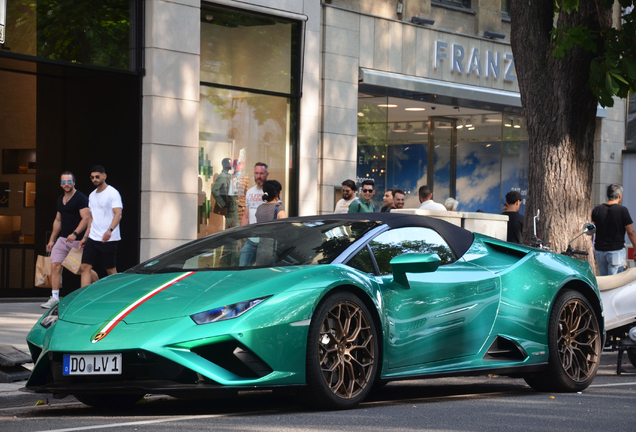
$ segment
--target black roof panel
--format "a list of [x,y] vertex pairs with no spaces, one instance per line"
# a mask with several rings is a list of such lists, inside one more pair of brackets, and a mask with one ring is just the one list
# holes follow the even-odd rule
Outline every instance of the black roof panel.
[[385,224],[391,228],[410,227],[423,227],[432,229],[440,234],[444,238],[459,259],[470,247],[474,241],[474,237],[473,233],[469,231],[445,221],[427,216],[398,213],[389,213],[379,212],[377,213],[326,214],[315,216],[299,217],[284,219],[288,221],[331,220],[345,220],[376,221],[380,223]]

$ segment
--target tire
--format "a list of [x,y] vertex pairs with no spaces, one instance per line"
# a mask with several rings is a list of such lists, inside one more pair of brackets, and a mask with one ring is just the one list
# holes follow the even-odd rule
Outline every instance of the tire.
[[78,394],[73,396],[81,402],[85,404],[96,408],[111,409],[130,407],[135,404],[144,397],[144,394]]
[[346,409],[353,408],[365,398],[373,386],[378,368],[379,352],[376,328],[369,310],[357,296],[347,292],[339,292],[327,296],[319,305],[312,318],[309,328],[306,365],[306,377],[308,388],[304,401],[311,406],[326,409]]
[[627,353],[629,360],[632,365],[632,366],[636,367],[636,348],[629,348],[627,351]]
[[549,364],[546,370],[524,377],[525,381],[535,390],[545,392],[574,392],[581,391],[588,387],[594,379],[597,372],[602,346],[598,319],[592,307],[586,298],[579,292],[566,290],[557,297],[551,312],[548,333]]

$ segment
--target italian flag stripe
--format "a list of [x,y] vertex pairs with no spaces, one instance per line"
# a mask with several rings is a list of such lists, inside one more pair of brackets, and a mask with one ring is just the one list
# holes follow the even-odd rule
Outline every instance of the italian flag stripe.
[[111,330],[129,314],[142,304],[160,292],[195,273],[193,272],[187,272],[176,277],[144,295],[129,305],[112,318],[106,325],[99,330],[93,338],[92,343],[97,342],[109,334]]

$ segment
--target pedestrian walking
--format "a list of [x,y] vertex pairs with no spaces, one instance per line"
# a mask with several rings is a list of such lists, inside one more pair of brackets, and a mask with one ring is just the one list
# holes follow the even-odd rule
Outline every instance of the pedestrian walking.
[[62,263],[73,247],[80,249],[80,244],[89,221],[90,215],[87,197],[75,188],[76,181],[72,172],[66,171],[61,174],[60,184],[63,194],[58,197],[56,204],[57,213],[53,223],[52,233],[46,248],[51,254],[51,278],[52,294],[48,301],[40,306],[49,310],[59,299],[62,274]]
[[592,220],[596,226],[594,246],[594,254],[600,277],[619,273],[623,270],[626,259],[624,246],[626,232],[633,246],[636,246],[636,235],[631,217],[628,209],[620,204],[623,194],[623,187],[617,184],[610,184],[607,189],[607,202],[594,207],[592,214]]
[[90,218],[85,235],[80,244],[83,250],[81,269],[81,286],[88,286],[91,282],[91,270],[99,257],[108,275],[116,274],[116,256],[118,243],[121,239],[120,230],[120,222],[122,218],[123,205],[119,192],[113,187],[106,183],[107,175],[103,166],[97,165],[92,167],[90,177],[96,189],[89,196],[89,202]]

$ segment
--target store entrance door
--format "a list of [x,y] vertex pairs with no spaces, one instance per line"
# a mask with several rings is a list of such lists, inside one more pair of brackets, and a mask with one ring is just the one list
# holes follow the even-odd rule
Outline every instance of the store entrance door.
[[[139,262],[139,210],[140,206],[141,122],[140,78],[137,74],[69,64],[29,61],[0,56],[0,156],[0,297],[49,297],[51,288],[34,288],[35,261],[38,255],[44,255],[56,213],[56,200],[61,193],[60,176],[63,171],[72,171],[76,178],[76,189],[88,196],[94,187],[89,179],[92,165],[104,165],[108,175],[108,183],[121,192],[125,214],[121,226],[122,240],[118,248],[117,267],[121,272]],[[62,295],[66,295],[80,286],[79,277],[64,270]]]

